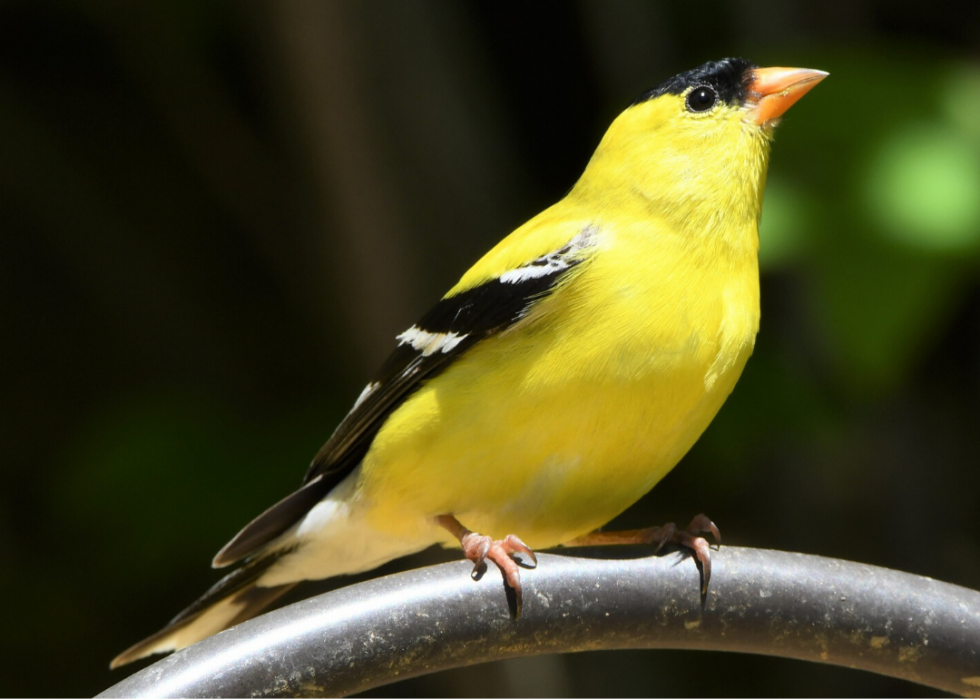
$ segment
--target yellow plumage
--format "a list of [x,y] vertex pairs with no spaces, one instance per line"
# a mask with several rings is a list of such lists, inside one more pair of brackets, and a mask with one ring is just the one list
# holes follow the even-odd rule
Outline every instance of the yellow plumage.
[[[398,337],[398,349],[315,459],[304,486],[256,519],[216,556],[215,566],[246,561],[165,629],[120,655],[115,664],[183,646],[251,615],[297,581],[365,570],[434,543],[454,544],[461,540],[469,558],[482,561],[491,540],[516,534],[533,548],[567,543],[605,524],[654,486],[687,452],[728,398],[751,352],[759,325],[758,226],[774,119],[825,74],[797,69],[759,69],[740,59],[727,59],[675,77],[644,97],[614,120],[574,189],[563,199],[509,235],[476,263],[421,322]],[[508,555],[522,552],[514,544],[489,555],[519,592],[519,577]]]
[[518,332],[505,332],[483,341],[405,403],[380,430],[363,464],[361,494],[373,503],[369,521],[372,527],[396,533],[423,516],[451,512],[470,529],[499,538],[516,531],[532,548],[559,545],[608,522],[656,484],[696,441],[731,391],[753,347],[759,323],[758,226],[768,152],[768,131],[744,124],[737,108],[708,116],[685,114],[681,96],[669,95],[628,109],[613,123],[577,185],[564,199],[515,231],[472,267],[446,296],[452,296],[563,245],[590,226],[596,238],[594,254],[539,304]]

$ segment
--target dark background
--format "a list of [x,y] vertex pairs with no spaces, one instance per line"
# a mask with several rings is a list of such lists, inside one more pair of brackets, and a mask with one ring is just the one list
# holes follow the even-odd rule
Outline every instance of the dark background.
[[[763,321],[755,355],[726,407],[680,467],[619,521],[626,526],[686,520],[703,509],[720,524],[728,543],[800,551],[888,566],[980,588],[977,432],[980,414],[980,10],[932,2],[802,2],[668,3],[633,0],[576,2],[27,2],[0,3],[0,302],[3,460],[0,469],[0,695],[89,695],[131,673],[106,669],[114,654],[162,625],[217,578],[210,557],[251,517],[298,485],[307,464],[401,332],[499,238],[568,191],[611,119],[645,88],[706,60],[741,54],[763,64],[827,69],[832,75],[792,110],[777,133],[762,225]],[[923,688],[844,669],[739,655],[645,651],[545,657],[470,668],[387,687],[383,695],[915,695]],[[384,568],[389,571],[459,554],[427,553]]]

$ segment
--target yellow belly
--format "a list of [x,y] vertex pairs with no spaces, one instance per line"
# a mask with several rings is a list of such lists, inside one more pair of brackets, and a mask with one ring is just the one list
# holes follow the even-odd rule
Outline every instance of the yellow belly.
[[612,242],[578,277],[545,300],[523,326],[479,344],[415,394],[388,419],[365,458],[359,490],[373,528],[397,534],[430,526],[431,517],[451,512],[468,528],[499,538],[513,532],[537,549],[560,544],[606,523],[654,486],[686,453],[714,417],[737,380],[752,349],[758,325],[758,279],[756,266],[700,267],[695,258],[679,269],[676,254],[653,257],[676,262],[669,271],[652,263],[638,274],[636,262]]

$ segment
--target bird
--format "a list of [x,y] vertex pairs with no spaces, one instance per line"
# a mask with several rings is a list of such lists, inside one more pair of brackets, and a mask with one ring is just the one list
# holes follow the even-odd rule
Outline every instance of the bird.
[[612,122],[578,180],[565,197],[513,231],[475,263],[427,313],[395,339],[395,348],[310,464],[302,486],[260,514],[216,554],[213,567],[237,566],[164,628],[115,657],[113,668],[153,654],[181,649],[255,615],[299,582],[362,572],[433,545],[460,546],[478,578],[488,560],[496,565],[522,608],[521,569],[535,566],[534,549],[610,543],[675,543],[693,550],[706,587],[711,572],[707,532],[720,542],[718,527],[703,514],[681,529],[672,524],[625,532],[599,530],[656,485],[692,447],[731,393],[753,349],[760,322],[758,231],[773,130],[787,109],[829,74],[804,68],[761,68],[743,58],[724,58],[681,73],[642,94]]

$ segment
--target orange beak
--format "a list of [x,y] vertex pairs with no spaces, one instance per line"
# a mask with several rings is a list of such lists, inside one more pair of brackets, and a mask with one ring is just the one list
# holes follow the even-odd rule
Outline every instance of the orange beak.
[[748,98],[745,105],[748,109],[747,119],[761,126],[781,117],[790,107],[819,82],[829,75],[825,71],[799,68],[772,67],[755,69],[752,74],[752,81],[748,87]]

